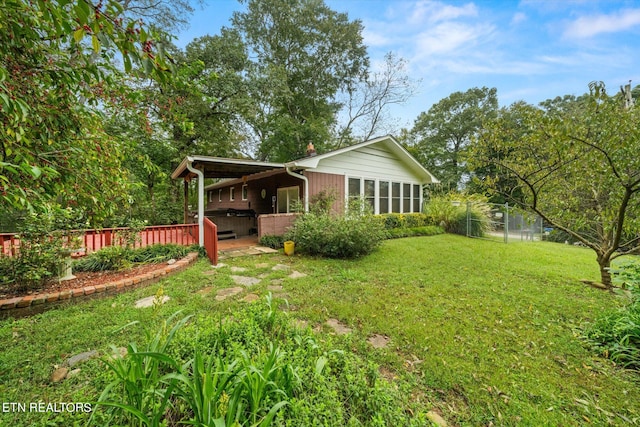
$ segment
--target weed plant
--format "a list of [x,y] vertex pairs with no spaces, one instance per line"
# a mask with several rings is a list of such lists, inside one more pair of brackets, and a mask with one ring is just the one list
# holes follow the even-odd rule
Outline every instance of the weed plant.
[[135,264],[152,263],[158,263],[167,261],[171,259],[177,259],[186,256],[191,248],[173,244],[157,244],[136,249],[120,246],[109,246],[80,259],[75,262],[74,267],[74,271],[116,271],[131,267]]

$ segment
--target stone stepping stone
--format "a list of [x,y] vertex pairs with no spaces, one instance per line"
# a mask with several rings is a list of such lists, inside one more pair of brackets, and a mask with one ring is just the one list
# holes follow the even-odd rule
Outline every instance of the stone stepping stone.
[[213,270],[205,270],[207,271],[203,271],[202,274],[207,276],[209,275],[213,275],[217,273],[217,271]]
[[373,335],[367,339],[367,342],[375,348],[377,349],[386,348],[389,342],[390,342],[390,338],[386,336],[377,334]]
[[227,266],[227,265],[223,263],[219,263],[216,265],[212,265],[212,268],[217,269],[222,268]]
[[425,414],[427,418],[437,426],[440,427],[447,427],[447,422],[436,412],[432,410]]
[[269,276],[269,273],[264,273],[257,276],[261,279],[263,279]]
[[235,273],[242,272],[246,272],[248,268],[240,267],[233,266],[230,268],[231,272],[237,272]]
[[244,288],[240,287],[235,287],[231,288],[227,288],[218,290],[215,299],[217,301],[222,301],[232,296],[234,296],[242,292],[243,292]]
[[68,368],[63,367],[57,369],[52,373],[51,378],[51,382],[53,383],[57,383],[63,380],[67,377],[69,371]]
[[201,295],[204,296],[208,295],[213,289],[213,287],[205,287],[205,288],[198,290],[196,293]]
[[260,269],[264,268],[268,268],[270,264],[268,263],[259,263],[255,265],[255,267]]
[[92,350],[90,351],[81,353],[73,356],[67,359],[64,363],[67,366],[72,367],[79,363],[83,362],[97,356],[98,354],[97,350]]
[[259,246],[254,248],[261,253],[270,254],[274,253],[278,253],[279,251],[275,249],[269,247],[265,247]]
[[290,270],[290,266],[282,264],[277,264],[271,269],[274,271],[286,271]]
[[267,290],[272,291],[282,291],[284,287],[278,284],[279,285],[269,285],[267,286]]
[[280,286],[284,282],[283,279],[273,279],[271,282],[272,285],[275,286]]
[[231,275],[232,280],[237,284],[240,285],[244,286],[249,287],[253,286],[257,284],[261,281],[261,279],[253,277],[241,276]]
[[[145,308],[152,307],[157,299],[155,296],[150,296],[136,301],[135,306],[137,308]],[[170,300],[170,297],[165,295],[162,298],[158,303],[163,304]]]
[[352,332],[352,329],[347,327],[346,325],[342,323],[338,320],[333,318],[331,318],[326,321],[327,325],[334,330],[336,334],[340,335],[344,335],[348,334]]
[[243,298],[243,300],[244,302],[251,303],[256,301],[260,299],[261,298],[257,295],[252,293],[248,294]]
[[307,276],[307,274],[299,272],[294,270],[288,277],[291,279],[295,279],[302,278]]

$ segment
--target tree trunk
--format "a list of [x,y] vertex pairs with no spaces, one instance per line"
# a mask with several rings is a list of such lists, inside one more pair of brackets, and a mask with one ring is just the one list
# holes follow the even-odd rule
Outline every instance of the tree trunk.
[[613,287],[610,271],[609,271],[611,260],[609,256],[601,255],[599,254],[597,258],[600,270],[601,280],[602,284],[608,289],[611,290]]

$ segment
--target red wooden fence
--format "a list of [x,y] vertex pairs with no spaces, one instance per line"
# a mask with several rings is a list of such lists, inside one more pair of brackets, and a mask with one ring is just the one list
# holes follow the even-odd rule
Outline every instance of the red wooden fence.
[[218,249],[217,226],[210,219],[205,217],[204,220],[204,246],[206,250],[208,257],[213,265],[217,265],[218,259]]
[[[170,243],[188,246],[194,244],[198,244],[198,224],[179,224],[175,225],[151,226],[139,232],[134,247],[142,247],[155,244],[163,244]],[[82,238],[83,244],[82,251],[87,254],[97,251],[106,246],[119,245],[124,247],[125,243],[122,238],[119,238],[117,233],[127,230],[127,228],[107,228],[101,229],[83,230]],[[16,233],[2,233],[0,236],[1,254],[12,256],[18,251],[20,246],[19,237]]]

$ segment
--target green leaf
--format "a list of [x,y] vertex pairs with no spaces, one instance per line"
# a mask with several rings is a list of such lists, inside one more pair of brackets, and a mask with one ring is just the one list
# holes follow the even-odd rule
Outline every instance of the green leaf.
[[95,35],[92,35],[92,46],[95,53],[98,53],[100,50],[100,43],[98,39]]
[[75,31],[74,30],[73,36],[76,43],[80,43],[84,37],[85,33],[85,30],[82,28],[80,28]]

